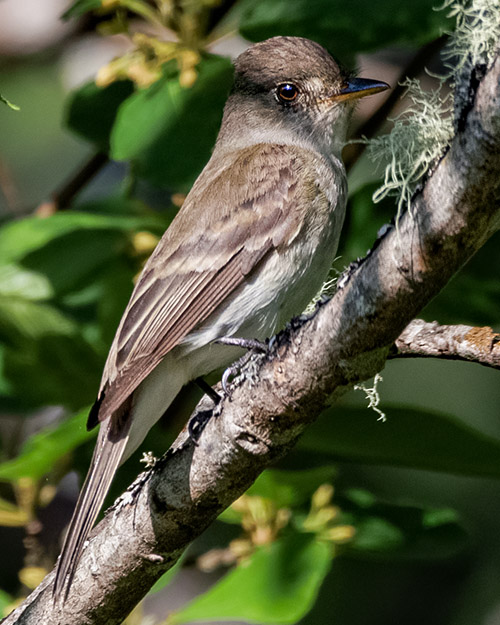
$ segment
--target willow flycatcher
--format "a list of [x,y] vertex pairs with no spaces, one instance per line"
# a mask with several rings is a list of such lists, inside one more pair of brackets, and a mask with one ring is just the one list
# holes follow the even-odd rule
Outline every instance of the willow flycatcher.
[[344,218],[346,195],[346,173],[340,157],[354,100],[387,89],[386,83],[348,76],[320,45],[300,37],[276,37],[252,46],[236,59],[234,85],[226,104],[221,127],[212,156],[144,268],[122,318],[107,359],[97,400],[89,416],[89,427],[101,424],[95,451],[59,559],[54,588],[55,597],[68,592],[85,541],[95,521],[118,466],[131,455],[187,382],[230,363],[236,357],[235,349],[214,342],[224,337],[268,338],[305,307],[320,288],[333,263]]

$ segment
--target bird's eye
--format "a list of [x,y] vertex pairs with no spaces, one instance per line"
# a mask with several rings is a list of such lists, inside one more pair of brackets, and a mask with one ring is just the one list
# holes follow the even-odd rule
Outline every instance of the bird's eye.
[[278,86],[277,91],[277,96],[279,100],[283,103],[288,103],[292,102],[296,99],[299,94],[299,89],[295,84],[291,83],[283,83]]

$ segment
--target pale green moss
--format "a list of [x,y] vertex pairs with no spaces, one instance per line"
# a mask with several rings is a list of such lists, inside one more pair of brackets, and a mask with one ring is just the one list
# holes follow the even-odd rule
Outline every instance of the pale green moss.
[[453,64],[448,64],[451,78],[456,78],[459,72],[466,66],[473,67],[479,64],[490,65],[498,48],[498,43],[500,36],[500,0],[446,0],[439,10],[448,10],[448,17],[456,17],[456,29],[452,35],[450,43],[443,53],[443,58],[449,61],[453,59]]
[[378,384],[384,380],[379,372],[374,376],[372,388],[367,387],[365,383],[361,383],[354,386],[353,389],[357,391],[359,390],[363,391],[368,402],[367,408],[372,410],[378,414],[377,420],[385,422],[387,418],[385,413],[378,407],[380,402],[380,396],[378,390]]
[[[439,89],[425,93],[417,80],[407,80],[404,84],[407,88],[406,96],[411,103],[404,113],[394,120],[394,127],[390,134],[372,139],[369,143],[369,149],[372,159],[387,162],[383,183],[373,196],[373,201],[377,202],[388,195],[397,197],[398,217],[405,208],[409,209],[411,198],[418,183],[443,154],[452,141],[454,133],[453,112],[461,113],[461,106],[455,106],[454,94],[446,94],[445,82],[454,86],[461,83],[463,75],[479,64],[489,65],[497,51],[500,34],[500,0],[446,0],[440,9],[448,11],[448,16],[456,18],[456,27],[443,54],[448,71],[440,79]],[[459,90],[455,90],[456,98],[460,97]]]
[[316,311],[318,303],[322,298],[328,298],[332,297],[335,292],[337,288],[338,276],[332,276],[330,275],[326,281],[325,281],[320,290],[317,294],[309,304],[303,313],[306,316],[312,315]]
[[377,202],[389,195],[396,196],[398,200],[398,217],[404,207],[409,207],[412,194],[418,182],[442,153],[445,146],[448,145],[453,135],[453,126],[452,115],[453,105],[451,94],[443,96],[441,89],[424,93],[418,81],[408,79],[403,85],[407,87],[406,96],[411,102],[410,106],[396,119],[391,133],[374,139],[370,143],[369,150],[373,160],[391,158],[385,169],[384,184],[373,194],[373,201]]

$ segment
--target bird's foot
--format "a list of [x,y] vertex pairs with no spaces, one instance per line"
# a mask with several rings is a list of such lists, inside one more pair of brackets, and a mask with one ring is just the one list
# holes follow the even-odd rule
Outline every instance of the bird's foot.
[[235,376],[245,366],[252,356],[252,350],[262,353],[266,353],[268,350],[268,344],[259,340],[233,337],[222,337],[215,342],[225,345],[235,346],[250,350],[225,370],[222,376],[221,383],[224,392],[226,396],[231,397],[231,392],[228,385],[230,378]]
[[[188,434],[191,441],[197,446],[200,436],[213,414],[213,410],[203,410],[190,419],[188,426]],[[251,339],[232,337],[222,337],[215,342],[225,345],[234,346],[263,353],[268,352],[268,344],[255,339]],[[241,369],[250,359],[253,351],[249,351],[224,371],[221,382],[224,393],[227,397],[231,398],[231,392],[228,386],[230,378],[238,374]],[[207,396],[213,401],[216,406],[221,402],[222,396],[201,377],[197,377],[194,381]]]
[[[191,441],[196,445],[197,445],[202,432],[213,414],[213,410],[202,410],[193,417],[190,420],[188,424],[188,434]],[[197,377],[194,381],[205,394],[213,401],[216,406],[220,403],[222,396],[201,377]]]
[[213,415],[212,410],[204,410],[199,412],[194,416],[190,420],[188,424],[188,434],[189,438],[195,446],[198,446],[198,442],[203,431]]

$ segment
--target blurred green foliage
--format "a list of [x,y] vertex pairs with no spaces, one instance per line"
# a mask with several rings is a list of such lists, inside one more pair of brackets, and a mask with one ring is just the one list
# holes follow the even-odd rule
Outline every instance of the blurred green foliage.
[[[179,34],[179,42],[155,83],[139,86],[129,79],[98,86],[91,81],[73,93],[66,105],[66,126],[91,146],[130,166],[125,184],[94,201],[76,199],[68,212],[6,220],[0,229],[0,409],[23,417],[30,411],[53,405],[64,406],[68,417],[25,440],[14,459],[2,448],[0,465],[1,497],[11,497],[22,480],[31,480],[35,497],[48,474],[54,482],[60,476],[54,466],[88,467],[94,433],[85,432],[86,407],[94,400],[105,356],[141,265],[174,214],[169,196],[186,192],[209,157],[232,77],[229,60],[203,52],[215,26],[218,36],[235,27],[251,41],[279,34],[307,36],[323,44],[346,63],[352,63],[357,53],[397,44],[414,49],[438,36],[449,25],[443,12],[433,11],[433,0],[402,4],[395,0],[358,0],[348,3],[335,0],[245,0],[235,3],[198,2],[177,14],[156,14]],[[500,427],[486,435],[480,415],[491,413],[495,395],[489,380],[486,385],[493,398],[462,414],[459,397],[444,399],[443,387],[461,379],[453,366],[440,362],[439,376],[431,373],[424,389],[412,391],[425,377],[416,367],[387,393],[392,399],[383,406],[389,420],[384,424],[362,404],[359,394],[326,411],[277,470],[264,472],[240,503],[222,514],[217,529],[220,543],[228,526],[242,528],[245,557],[234,554],[235,565],[215,586],[169,617],[168,623],[236,619],[260,623],[361,623],[355,600],[347,620],[336,620],[328,605],[333,589],[349,582],[340,578],[332,561],[378,563],[381,575],[399,565],[409,577],[417,566],[459,562],[468,555],[472,543],[459,515],[452,510],[444,485],[436,505],[426,499],[427,483],[419,488],[417,475],[440,474],[496,478],[500,476]],[[498,324],[500,254],[497,235],[424,311],[424,317],[445,323]],[[371,198],[376,186],[372,166],[364,158],[357,166],[338,268],[365,254],[375,240],[377,230],[393,218],[394,205],[389,199],[374,207]],[[132,12],[145,3],[115,2],[102,9],[100,0],[79,0],[64,15],[69,18],[97,9],[112,21],[118,11],[125,32]],[[462,625],[457,611],[444,620],[423,607],[413,615],[399,611],[389,587],[383,600],[393,606],[392,622]],[[181,80],[186,49],[193,44],[193,33],[198,33],[196,79],[190,87]],[[469,369],[453,392],[483,398],[481,373]],[[139,191],[146,186],[161,195],[166,210],[157,212],[145,203]],[[370,580],[358,574],[346,591],[356,598]],[[173,435],[157,426],[152,436],[160,450]],[[409,364],[390,363],[387,388]],[[385,623],[387,608],[371,611],[369,624]],[[384,471],[409,476],[410,484],[398,485]],[[124,487],[130,476],[125,467],[117,478],[116,491]],[[374,477],[382,471],[384,484],[394,482],[388,496]],[[353,488],[356,478],[355,466],[368,488]],[[335,495],[324,485],[339,481],[340,489]],[[0,610],[12,599],[0,590]],[[175,580],[179,566],[162,581]],[[4,520],[0,498],[0,526]]]
[[[227,58],[208,56],[199,63],[197,80],[191,88],[182,87],[179,82],[177,69],[173,61],[165,67],[164,76],[154,84],[130,96],[120,107],[111,135],[111,157],[117,160],[133,161],[137,175],[157,185],[180,191],[187,191],[209,158],[222,117],[222,110],[232,82],[232,66]],[[183,158],[175,158],[177,154],[182,154]]]
[[376,50],[389,45],[400,44],[413,46],[423,44],[439,36],[447,25],[446,13],[434,11],[435,3],[431,0],[422,0],[418,2],[402,3],[397,0],[380,0],[370,5],[364,0],[352,0],[348,3],[338,0],[298,0],[291,2],[284,0],[268,0],[262,3],[248,0],[243,2],[240,26],[241,33],[249,39],[255,41],[278,35],[302,36],[313,39],[335,53],[336,57],[347,63],[353,63],[356,54]]
[[278,539],[268,546],[259,548],[245,564],[237,567],[227,574],[221,582],[176,613],[170,615],[168,622],[174,624],[203,620],[207,621],[234,620],[271,624],[277,623],[286,625],[296,623],[306,614],[314,602],[320,585],[329,569],[331,561],[331,551],[327,543],[315,540],[313,535],[294,533]]

